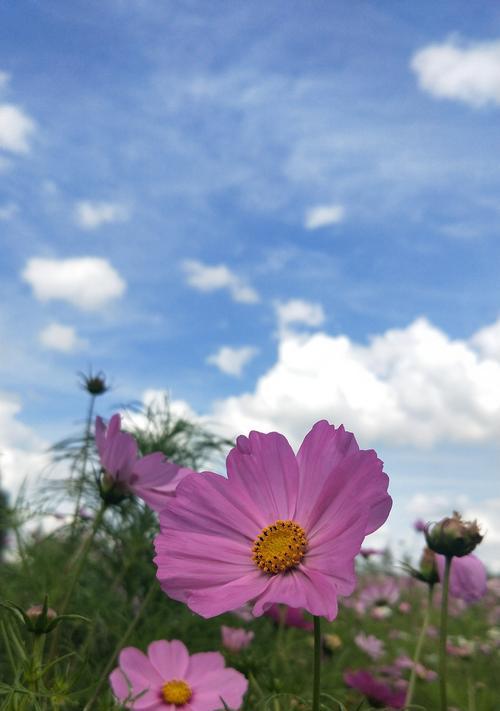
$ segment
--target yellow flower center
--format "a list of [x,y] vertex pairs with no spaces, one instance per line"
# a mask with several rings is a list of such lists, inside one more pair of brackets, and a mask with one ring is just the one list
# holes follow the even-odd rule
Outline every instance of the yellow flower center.
[[162,688],[162,696],[164,701],[179,707],[184,705],[189,702],[192,696],[192,691],[189,685],[183,680],[174,679],[165,683]]
[[307,548],[307,540],[305,532],[300,525],[291,520],[278,520],[273,524],[264,528],[255,540],[252,549],[252,561],[266,573],[275,574],[286,571],[297,566],[303,558]]

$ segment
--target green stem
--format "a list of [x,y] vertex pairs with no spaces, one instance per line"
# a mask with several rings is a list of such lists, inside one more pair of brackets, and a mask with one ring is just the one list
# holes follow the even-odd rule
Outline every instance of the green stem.
[[314,616],[314,657],[313,680],[313,692],[312,711],[319,711],[320,707],[320,683],[321,661],[321,618],[318,616]]
[[441,623],[440,625],[439,656],[439,677],[440,689],[441,711],[448,711],[447,694],[447,636],[448,614],[448,598],[450,574],[452,561],[452,556],[446,556],[444,576],[442,583]]
[[475,685],[471,677],[470,671],[467,671],[467,676],[468,698],[468,711],[476,711],[475,687]]
[[[95,517],[91,531],[83,543],[79,551],[73,566],[73,572],[68,585],[65,596],[62,603],[58,608],[58,615],[65,614],[76,585],[79,579],[90,549],[103,518],[107,506],[106,502],[102,502],[100,507]],[[50,658],[52,658],[55,652],[59,635],[60,625],[58,625],[54,631],[52,638],[50,650]]]
[[434,584],[428,585],[428,597],[422,625],[414,655],[410,678],[405,701],[405,707],[409,707],[411,704],[415,687],[417,673],[416,668],[419,661],[429,622],[434,588]]
[[33,639],[31,673],[32,687],[34,692],[36,693],[41,691],[43,663],[43,653],[45,641],[45,634],[35,634]]
[[82,457],[82,464],[80,474],[77,485],[77,495],[72,524],[71,529],[71,533],[73,536],[75,530],[76,524],[79,519],[80,507],[83,494],[89,451],[90,439],[95,401],[96,396],[91,394],[86,421],[83,446],[81,451]]
[[126,643],[139,621],[152,598],[157,589],[156,579],[149,589],[134,617],[117,644],[103,671],[95,689],[92,697],[85,706],[83,711],[91,711],[94,707],[95,702],[97,701],[102,688],[106,682],[114,664],[117,656]]

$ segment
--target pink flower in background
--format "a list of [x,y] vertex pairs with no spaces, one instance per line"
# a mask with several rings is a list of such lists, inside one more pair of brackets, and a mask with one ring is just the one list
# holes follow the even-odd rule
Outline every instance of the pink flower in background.
[[360,554],[363,558],[368,559],[373,556],[376,555],[384,555],[385,551],[384,549],[378,549],[374,548],[362,547],[360,550]]
[[286,438],[278,433],[263,434],[255,431],[237,438],[237,445],[227,456],[227,478],[209,472],[186,476],[177,488],[175,499],[166,502],[160,517],[161,530],[155,541],[157,572],[163,590],[172,598],[183,601],[195,612],[205,617],[211,617],[239,607],[250,600],[254,601],[253,613],[258,616],[275,603],[284,603],[333,620],[337,614],[337,596],[351,594],[355,586],[354,560],[366,535],[378,529],[386,520],[393,502],[387,493],[388,479],[375,452],[360,450],[352,434],[321,421],[316,423],[295,455]]
[[264,614],[270,617],[279,625],[283,620],[283,624],[288,627],[294,627],[306,630],[307,631],[313,631],[314,627],[312,620],[304,618],[304,610],[301,608],[296,608],[283,605],[273,604],[266,610]]
[[394,666],[399,669],[412,669],[415,667],[416,674],[420,678],[427,681],[433,681],[437,678],[437,674],[435,671],[428,669],[420,663],[415,664],[413,660],[409,656],[403,655],[395,659]]
[[391,616],[394,608],[400,597],[400,589],[397,580],[392,577],[388,577],[374,580],[360,591],[356,604],[356,610],[360,615],[369,614],[375,619],[385,619]]
[[416,521],[415,519],[413,526],[415,530],[415,531],[420,532],[425,532],[425,531],[427,527],[427,523],[422,519],[417,519]]
[[241,707],[248,685],[246,678],[239,672],[231,668],[226,668],[223,656],[217,652],[200,653],[190,656],[184,644],[176,640],[170,641],[160,640],[149,644],[147,656],[134,647],[128,647],[122,650],[119,656],[119,667],[112,672],[109,678],[114,695],[127,709],[140,709],[146,711],[175,711],[179,708],[184,708],[188,711],[220,711],[222,698],[228,707],[236,710]]
[[254,631],[248,631],[242,628],[234,628],[222,625],[221,630],[222,643],[224,647],[233,652],[238,652],[248,647],[254,638]]
[[137,444],[133,436],[121,430],[121,418],[119,414],[115,414],[110,418],[107,428],[100,416],[96,417],[95,430],[95,439],[102,467],[105,473],[105,484],[110,489],[115,489],[122,494],[132,493],[141,498],[154,510],[160,511],[164,503],[175,491],[178,484],[186,474],[193,472],[189,469],[181,467],[167,460],[163,454],[158,452],[139,458]]
[[383,656],[384,652],[384,645],[382,641],[373,635],[365,635],[364,633],[360,633],[355,636],[354,640],[357,646],[369,656],[373,659],[376,660]]
[[409,602],[405,601],[404,601],[399,604],[398,609],[402,614],[409,614],[411,611],[411,606]]
[[[468,603],[470,603],[480,600],[487,593],[487,572],[483,563],[473,553],[462,557],[453,557],[451,568],[449,591],[452,596]],[[442,580],[444,575],[445,557],[436,553],[436,561],[440,579]]]
[[379,680],[367,671],[363,670],[345,672],[343,677],[346,684],[364,694],[372,705],[382,705],[394,709],[404,709],[406,692],[404,689],[398,689],[393,686]]

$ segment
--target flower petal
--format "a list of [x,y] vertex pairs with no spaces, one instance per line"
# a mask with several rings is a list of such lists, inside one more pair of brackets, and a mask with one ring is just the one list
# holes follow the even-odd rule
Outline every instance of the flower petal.
[[308,569],[302,565],[297,568],[286,573],[270,576],[270,581],[268,587],[256,600],[253,610],[254,616],[261,616],[274,602],[302,608],[314,615],[323,616],[330,620],[335,619],[337,612],[337,591],[334,582],[320,572]]
[[152,665],[159,675],[163,682],[173,679],[184,679],[189,663],[189,655],[185,645],[180,640],[173,640],[169,642],[164,640],[158,640],[148,645],[148,657]]
[[269,584],[269,578],[259,570],[254,571],[228,583],[190,592],[187,597],[187,603],[191,610],[206,618],[212,617],[235,609],[259,596]]
[[238,438],[236,447],[232,449],[227,458],[227,471],[233,492],[236,485],[256,504],[261,515],[261,529],[279,519],[294,519],[297,505],[298,479],[299,475],[297,463],[293,450],[285,437],[275,432],[265,434],[253,431],[248,438],[242,436]]
[[241,673],[231,668],[217,669],[198,682],[193,683],[193,702],[192,700],[193,711],[214,711],[221,708],[221,699],[223,699],[226,705],[235,711],[241,707],[243,699],[248,687],[248,681]]

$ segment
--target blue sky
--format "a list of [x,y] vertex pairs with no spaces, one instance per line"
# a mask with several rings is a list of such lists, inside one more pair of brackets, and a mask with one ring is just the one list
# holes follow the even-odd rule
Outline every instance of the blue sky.
[[[296,441],[312,419],[344,420],[365,446],[377,446],[392,473],[398,504],[394,530],[422,508],[419,495],[432,495],[432,515],[463,494],[462,506],[493,521],[499,509],[497,468],[500,409],[492,394],[500,380],[500,339],[498,286],[500,193],[500,8],[496,2],[481,3],[481,13],[471,3],[312,2],[164,2],[160,0],[15,1],[0,6],[0,337],[4,475],[10,485],[18,476],[11,463],[26,467],[39,446],[72,428],[85,404],[75,385],[75,372],[91,365],[108,373],[115,386],[102,409],[108,415],[114,403],[143,398],[145,390],[165,390],[223,428],[279,428]],[[469,473],[481,468],[481,492]]]

